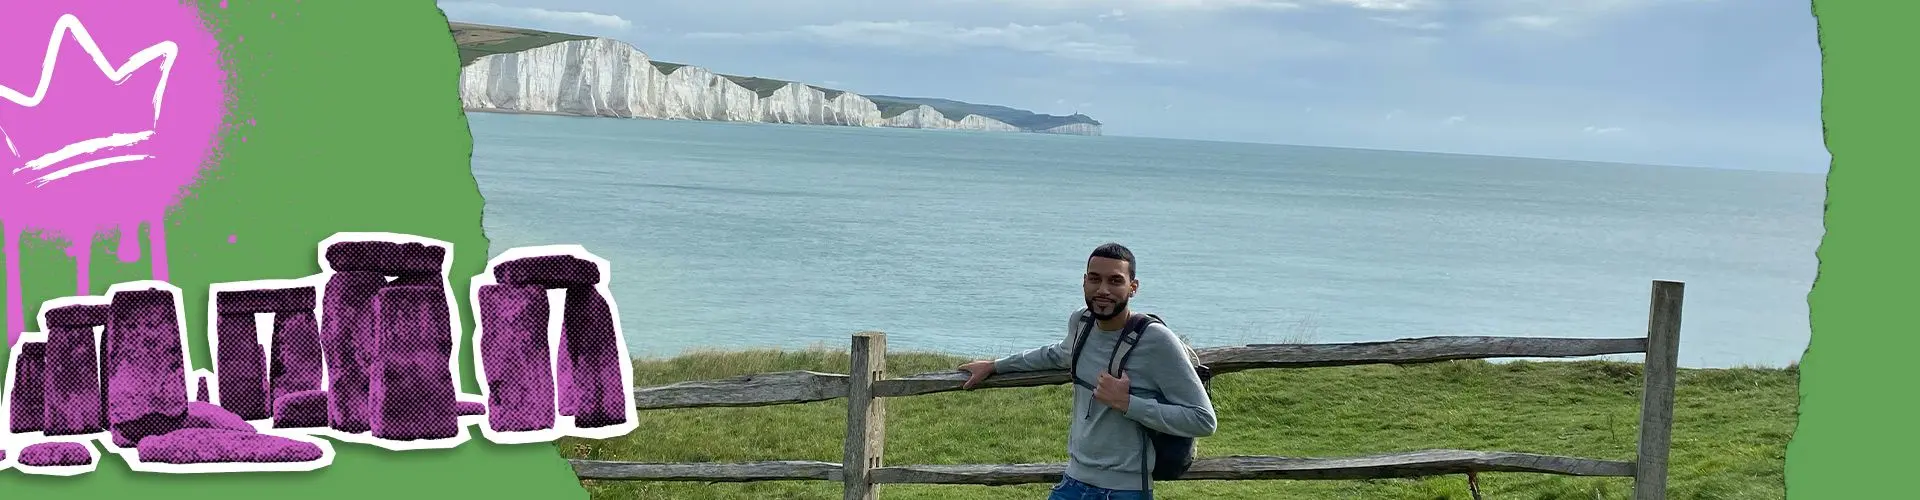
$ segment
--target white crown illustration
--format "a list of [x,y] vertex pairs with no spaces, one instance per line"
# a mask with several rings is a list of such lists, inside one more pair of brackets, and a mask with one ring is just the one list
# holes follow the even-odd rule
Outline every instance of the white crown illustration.
[[[112,64],[79,19],[70,13],[58,18],[50,37],[37,84],[30,95],[0,84],[0,98],[19,107],[0,107],[0,139],[4,139],[7,150],[18,162],[5,165],[11,176],[32,178],[28,182],[35,188],[81,172],[110,165],[150,159],[149,154],[109,154],[102,151],[131,147],[148,140],[155,135],[168,79],[179,49],[173,41],[162,41],[140,50],[117,67]],[[60,51],[68,34],[90,58],[99,71],[116,85],[125,83],[131,75],[157,59],[160,76],[152,97],[152,119],[143,130],[113,131],[104,136],[39,138],[22,145],[4,128],[10,124],[37,130],[47,128],[42,124],[19,122],[21,116],[34,116],[26,111],[38,107],[46,97],[53,80]],[[84,135],[100,134],[88,130]]]

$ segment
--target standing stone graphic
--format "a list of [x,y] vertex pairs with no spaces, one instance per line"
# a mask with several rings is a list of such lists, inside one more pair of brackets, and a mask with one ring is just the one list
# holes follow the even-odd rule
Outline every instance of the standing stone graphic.
[[149,289],[116,293],[112,299],[109,327],[115,331],[111,357],[104,361],[114,369],[107,383],[109,425],[115,436],[125,442],[137,443],[146,436],[165,434],[179,428],[186,415],[187,399],[184,352],[173,295],[166,290]]
[[[251,322],[256,314],[273,314],[274,325],[269,356],[265,358],[264,383],[257,384],[245,379],[247,393],[243,398],[247,416],[253,418],[264,417],[271,402],[288,393],[320,389],[323,372],[323,357],[318,325],[312,313],[317,303],[314,287],[292,287],[218,292],[216,301],[221,315]],[[250,357],[251,351],[261,350],[256,335],[236,344],[234,357]],[[243,367],[237,375],[242,378],[253,374],[253,360],[247,359],[239,362]],[[253,390],[258,384],[266,394],[260,398],[260,411],[254,408]],[[235,326],[235,337],[239,336],[240,327]],[[255,328],[249,327],[245,331],[253,332]]]
[[551,429],[555,421],[555,389],[547,329],[550,306],[545,288],[537,285],[496,285],[483,285],[478,292],[478,309],[482,335],[480,353],[485,372],[481,375],[489,389],[487,407],[488,422],[493,431],[510,432]]
[[43,431],[49,436],[76,435],[102,431],[106,427],[103,380],[99,372],[101,356],[98,352],[99,336],[94,333],[94,328],[104,326],[110,318],[110,306],[101,304],[64,306],[48,310],[44,314],[49,333],[43,365]]
[[220,382],[220,405],[248,420],[260,420],[269,417],[267,394],[268,382],[263,348],[258,340],[257,327],[253,313],[240,313],[228,314],[223,312],[218,315],[216,333],[219,337],[216,369]]
[[324,427],[328,425],[328,392],[321,390],[311,390],[291,393],[276,399],[274,410],[274,428],[307,428]]
[[335,430],[351,433],[362,433],[370,430],[369,379],[379,349],[374,333],[373,297],[386,283],[385,277],[379,273],[363,271],[347,271],[334,274],[326,286],[323,305],[321,335],[327,370],[328,390],[331,394],[329,405],[329,426]]
[[138,455],[142,461],[152,463],[184,464],[207,463],[279,463],[316,461],[323,457],[323,451],[316,445],[287,438],[251,432],[223,429],[194,428],[181,430],[143,440],[138,445]]
[[42,342],[22,342],[16,346],[19,350],[15,367],[14,384],[9,395],[10,406],[9,425],[11,432],[18,434],[42,431],[44,418],[43,401],[44,378],[43,373],[43,363],[46,345]]
[[573,388],[576,402],[575,427],[596,428],[624,423],[628,397],[621,373],[621,357],[610,305],[597,289],[589,286],[567,288],[563,316],[562,337],[565,341],[563,354],[571,359]]
[[438,439],[456,437],[458,430],[455,393],[450,365],[451,352],[440,347],[451,344],[440,339],[453,335],[441,292],[433,287],[417,286],[389,286],[377,293],[374,300],[375,328],[379,349],[369,385],[369,397],[371,404],[371,429],[374,436],[394,440]]
[[330,267],[334,272],[351,272],[362,271],[373,272],[388,276],[414,275],[418,274],[435,275],[441,273],[446,251],[444,247],[413,243],[397,243],[381,241],[359,241],[355,242],[342,242],[329,246],[325,253]]
[[273,400],[277,400],[291,393],[322,389],[323,357],[317,321],[310,310],[286,311],[276,314],[275,321],[274,346],[271,382]]
[[182,429],[198,428],[215,429],[223,429],[250,432],[255,432],[255,428],[240,416],[219,406],[202,402],[189,402],[187,416],[182,423]]
[[87,434],[101,431],[100,384],[95,348],[95,335],[91,326],[49,326],[42,369],[43,383],[42,395],[43,415],[43,431],[49,436],[61,436]]
[[[498,284],[533,285],[548,288],[590,288],[601,280],[597,265],[589,261],[568,255],[549,255],[523,258],[505,262],[495,266],[493,273]],[[579,357],[572,355],[573,336],[567,334],[564,327],[557,348],[553,354],[555,358],[558,414],[568,416],[577,416],[580,397],[580,390],[575,363],[579,361]]]
[[[441,298],[431,305],[444,318],[451,318],[441,275],[447,248],[417,243],[397,243],[380,241],[336,242],[324,251],[329,267],[335,273],[328,283],[322,318],[321,333],[330,397],[328,411],[329,425],[336,430],[355,433],[366,432],[373,428],[374,410],[371,398],[381,341],[375,330],[377,320],[372,299],[383,289],[396,286],[430,286]],[[451,352],[453,339],[450,332],[444,339],[429,335],[427,350]],[[443,323],[439,330],[448,330],[448,325]],[[394,282],[388,282],[386,277],[395,277]]]
[[93,449],[83,442],[44,442],[31,445],[22,450],[18,460],[21,464],[40,467],[83,466],[93,463]]

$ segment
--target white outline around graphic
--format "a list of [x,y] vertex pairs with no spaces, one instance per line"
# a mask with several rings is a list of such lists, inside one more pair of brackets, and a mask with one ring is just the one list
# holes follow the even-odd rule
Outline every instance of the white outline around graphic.
[[[462,343],[457,341],[462,332],[461,311],[451,289],[449,274],[455,254],[454,245],[445,241],[407,234],[384,232],[340,232],[319,242],[317,256],[322,272],[308,278],[316,282],[316,318],[324,318],[319,311],[324,309],[326,284],[336,272],[326,257],[327,248],[337,243],[364,241],[368,242],[415,243],[443,248],[445,252],[440,267],[441,286],[448,307],[450,328],[452,335],[448,366],[454,388],[456,401],[473,401],[475,396],[461,392],[459,378],[460,371],[459,362]],[[393,451],[403,451],[455,448],[471,439],[469,428],[484,416],[460,416],[458,420],[457,434],[451,438],[403,441],[377,438],[371,432],[347,433],[327,427],[298,430],[314,435],[328,437],[345,442],[370,445]],[[330,380],[330,376],[323,376],[323,380]]]
[[568,436],[586,439],[606,439],[629,434],[638,427],[638,412],[633,400],[633,367],[618,305],[611,292],[612,271],[610,262],[577,245],[546,245],[510,248],[489,261],[483,272],[470,280],[469,299],[476,323],[472,344],[476,376],[484,398],[491,396],[481,349],[486,327],[481,318],[479,292],[483,286],[497,284],[493,269],[502,263],[528,257],[567,255],[593,263],[600,274],[600,281],[592,287],[605,298],[612,317],[618,355],[622,385],[624,420],[621,424],[589,429],[574,426],[574,418],[557,414],[557,405],[560,392],[554,358],[558,353],[566,290],[560,289],[547,290],[547,300],[550,305],[547,326],[549,369],[555,370],[556,417],[554,428],[519,432],[499,432],[483,421],[480,430],[486,439],[498,444],[526,444],[552,441]]

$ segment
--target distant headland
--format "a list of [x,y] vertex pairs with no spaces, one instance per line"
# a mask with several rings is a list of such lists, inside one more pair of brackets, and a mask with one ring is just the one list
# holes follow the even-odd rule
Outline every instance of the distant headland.
[[449,24],[462,62],[460,89],[464,107],[471,111],[536,113],[629,118],[674,119],[819,125],[974,130],[1082,135],[1101,135],[1101,123],[1085,115],[1055,116],[1001,106],[969,103],[945,99],[866,95],[797,82],[717,73],[698,66],[653,60],[632,45],[611,39],[517,28],[454,22]]

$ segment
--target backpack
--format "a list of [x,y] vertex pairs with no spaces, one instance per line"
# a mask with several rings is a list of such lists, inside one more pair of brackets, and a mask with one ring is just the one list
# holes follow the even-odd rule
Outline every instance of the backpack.
[[[1149,447],[1154,455],[1153,466],[1150,471],[1142,471],[1142,489],[1151,491],[1151,480],[1176,480],[1191,467],[1195,456],[1195,438],[1163,433],[1141,425],[1143,431],[1142,464],[1146,463],[1146,454]],[[1146,327],[1155,323],[1166,324],[1159,316],[1148,313],[1134,313],[1120,333],[1114,352],[1107,365],[1107,373],[1117,376],[1131,355]],[[1077,369],[1081,352],[1089,337],[1095,321],[1090,313],[1082,315],[1082,327],[1076,338],[1068,373],[1074,383],[1092,390],[1098,386],[1080,378]],[[1212,370],[1200,362],[1197,353],[1176,336],[1174,340],[1187,354],[1205,390],[1212,376]]]

